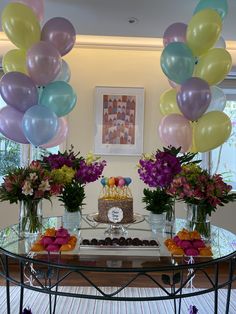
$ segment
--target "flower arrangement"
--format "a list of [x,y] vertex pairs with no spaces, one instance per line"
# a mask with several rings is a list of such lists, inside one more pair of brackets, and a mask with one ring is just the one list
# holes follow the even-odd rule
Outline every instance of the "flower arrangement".
[[158,149],[155,153],[151,154],[144,154],[139,161],[138,168],[138,172],[141,180],[151,188],[154,189],[149,189],[145,188],[143,192],[144,193],[143,202],[146,203],[146,209],[154,213],[159,214],[166,212],[171,212],[172,208],[174,202],[173,195],[169,194],[168,190],[167,190],[176,175],[181,172],[181,165],[188,162],[193,159],[196,154],[190,153],[186,153],[182,155],[179,155],[181,148],[177,148],[170,146],[166,148],[164,146],[163,151]]
[[229,193],[233,187],[224,182],[222,176],[219,174],[215,174],[211,175],[205,170],[193,163],[187,165],[183,165],[180,173],[175,176],[168,189],[168,193],[189,204],[194,204],[199,206],[199,207],[204,213],[209,215],[216,210],[217,206],[223,206],[228,202],[236,200],[236,193]]
[[46,199],[51,201],[51,197],[59,194],[61,189],[61,185],[55,181],[49,171],[45,169],[39,161],[32,161],[29,166],[21,168],[15,168],[9,171],[9,173],[4,177],[3,182],[0,187],[0,201],[10,201],[10,203],[16,203],[20,202],[20,212],[19,230],[22,234],[41,232],[42,224],[41,200]]
[[93,182],[97,180],[102,174],[103,170],[106,165],[106,160],[99,161],[100,157],[95,157],[91,152],[84,158],[78,152],[77,154],[73,152],[73,147],[71,147],[69,151],[59,152],[56,154],[51,154],[48,156],[44,156],[42,161],[46,169],[50,170],[54,181],[61,185],[61,192],[59,196],[59,200],[64,204],[66,211],[72,212],[79,211],[84,203],[85,195],[84,188],[87,183]]
[[19,201],[29,202],[38,201],[42,199],[46,199],[50,200],[52,196],[60,194],[61,185],[54,181],[52,176],[49,171],[46,170],[39,161],[32,161],[29,166],[21,168],[15,168],[9,171],[9,173],[3,178],[3,182],[0,187],[0,201],[10,201],[10,203],[16,203]]

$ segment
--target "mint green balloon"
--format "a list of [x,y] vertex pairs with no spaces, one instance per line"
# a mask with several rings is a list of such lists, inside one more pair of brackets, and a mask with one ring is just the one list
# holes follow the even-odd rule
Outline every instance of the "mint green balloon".
[[49,108],[54,112],[55,112],[58,117],[61,117],[66,115],[70,112],[72,111],[76,104],[77,98],[77,97],[72,87],[67,83],[63,81],[58,81],[47,84],[43,91],[40,98],[40,104]]
[[161,66],[163,71],[168,78],[176,83],[181,84],[192,76],[194,69],[195,63],[195,59],[190,48],[184,43],[180,42],[172,42],[165,47],[162,53],[161,58]]
[[195,15],[196,13],[205,9],[211,9],[216,10],[219,15],[221,16],[222,20],[227,16],[228,10],[228,5],[226,0],[201,0],[196,7],[193,14]]

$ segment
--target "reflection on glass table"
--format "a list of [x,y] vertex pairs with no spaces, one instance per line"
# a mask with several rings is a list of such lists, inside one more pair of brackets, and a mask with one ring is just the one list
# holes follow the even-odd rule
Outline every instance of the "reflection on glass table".
[[[174,304],[174,313],[181,313],[181,298],[208,293],[214,291],[214,313],[218,313],[218,289],[227,287],[228,293],[225,302],[225,313],[229,313],[232,282],[236,279],[236,235],[224,229],[214,226],[212,228],[211,245],[213,256],[205,257],[177,256],[171,255],[164,244],[165,240],[176,235],[170,232],[151,233],[147,215],[139,222],[130,224],[125,226],[127,232],[123,240],[147,241],[151,244],[155,241],[156,245],[138,247],[126,245],[121,247],[106,245],[96,245],[108,237],[104,233],[107,229],[107,225],[99,222],[84,214],[81,227],[75,234],[78,239],[76,247],[72,251],[57,253],[49,253],[45,251],[37,252],[31,252],[31,246],[35,239],[28,238],[24,239],[19,236],[17,224],[1,230],[0,245],[0,274],[6,279],[8,310],[10,314],[10,299],[9,286],[10,282],[21,286],[20,303],[20,313],[23,305],[24,288],[32,289],[49,295],[50,309],[56,308],[57,296],[65,296],[83,298],[92,298],[110,300],[130,301],[173,300]],[[98,291],[99,295],[78,294],[67,292],[62,292],[59,287],[72,276],[80,284],[92,286]],[[136,285],[157,287],[162,290],[162,294],[149,297],[142,297],[138,296],[126,297],[122,292],[128,287]],[[62,217],[52,217],[44,219],[44,229],[54,227],[58,229],[62,224]],[[189,287],[194,288],[194,279],[199,278],[208,284],[200,290],[184,289]],[[177,219],[173,230],[180,231],[185,225],[185,220]],[[108,283],[115,286],[113,294],[108,294],[101,288]],[[17,276],[12,271],[10,267],[11,263],[15,264]],[[86,241],[93,241],[94,245],[86,245]],[[56,296],[52,302],[52,295]],[[52,309],[49,313],[56,313]],[[220,273],[224,272],[223,278]]]

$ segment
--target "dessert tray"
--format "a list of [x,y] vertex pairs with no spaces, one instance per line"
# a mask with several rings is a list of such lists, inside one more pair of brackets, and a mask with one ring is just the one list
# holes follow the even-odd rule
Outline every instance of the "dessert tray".
[[160,243],[156,240],[145,240],[147,239],[142,240],[138,238],[126,238],[122,237],[118,238],[113,238],[107,237],[101,240],[95,239],[87,240],[89,239],[83,239],[80,244],[79,251],[80,254],[93,255],[93,254],[97,255],[116,256],[155,256],[159,255]]

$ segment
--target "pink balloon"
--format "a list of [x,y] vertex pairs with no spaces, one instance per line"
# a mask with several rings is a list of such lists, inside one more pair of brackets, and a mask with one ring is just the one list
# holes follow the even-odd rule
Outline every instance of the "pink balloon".
[[190,122],[183,116],[179,114],[171,114],[163,117],[159,126],[159,135],[162,141],[166,146],[170,145],[175,147],[177,148],[181,146],[181,151],[184,152],[188,151],[190,149],[192,142],[192,130]]
[[5,137],[18,143],[26,144],[30,143],[29,142],[24,135],[22,127],[22,122],[23,116],[24,114],[10,106],[6,106],[0,110],[0,131]]
[[55,136],[47,143],[40,146],[41,147],[45,149],[47,148],[54,147],[59,145],[65,141],[68,133],[68,125],[67,121],[65,117],[62,117],[58,119],[58,123],[59,123],[57,132]]
[[16,2],[24,4],[31,8],[34,12],[40,22],[42,22],[44,18],[44,0],[13,0],[10,2]]
[[186,42],[186,38],[187,24],[186,24],[179,22],[180,23],[175,23],[170,25],[165,31],[163,37],[163,42],[165,48],[169,43],[174,42],[181,42],[185,43]]
[[46,85],[55,79],[61,70],[61,59],[60,55],[58,51],[54,46],[49,43],[41,41],[32,46],[27,52],[27,56],[26,59],[28,71],[29,75],[35,83],[37,85],[42,86]]
[[60,52],[61,56],[65,55],[66,54],[72,49],[75,43],[76,37],[76,32],[71,22],[68,20],[62,17],[55,17],[46,22],[42,29],[41,36],[42,40],[50,43]]

